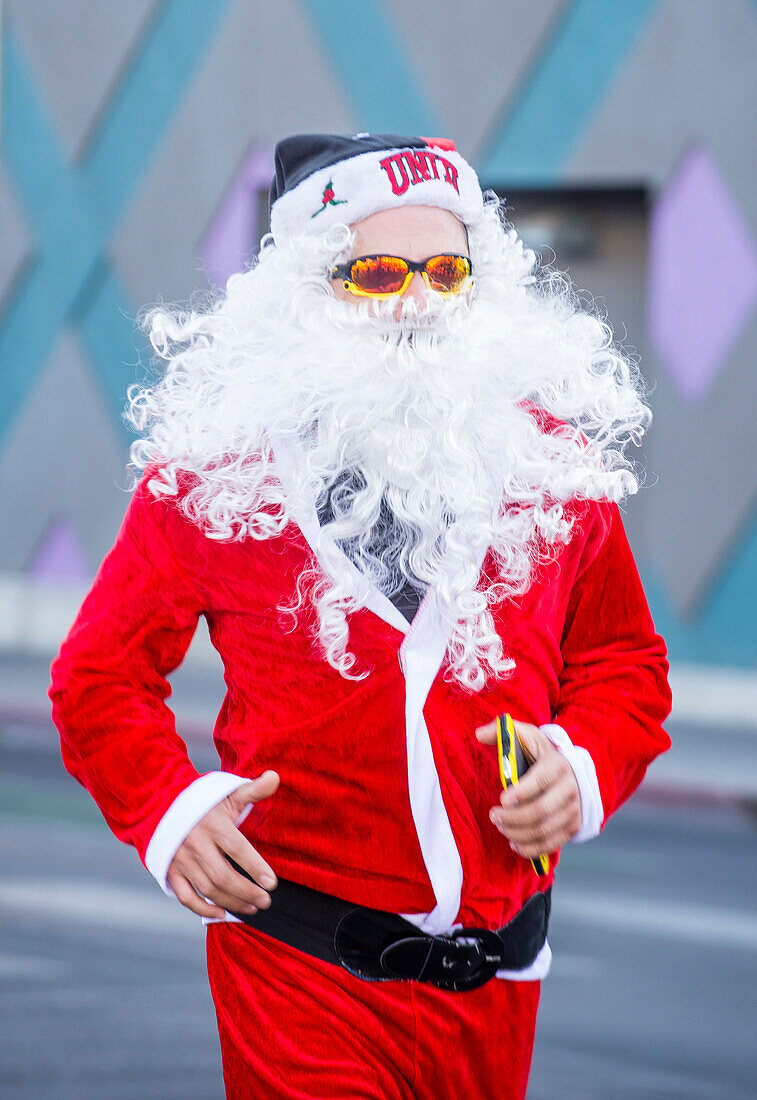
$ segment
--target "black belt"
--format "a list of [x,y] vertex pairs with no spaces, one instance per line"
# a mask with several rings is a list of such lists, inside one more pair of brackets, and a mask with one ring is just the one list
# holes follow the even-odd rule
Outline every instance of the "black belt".
[[[534,894],[508,924],[495,931],[478,928],[462,928],[447,935],[428,935],[397,914],[363,907],[280,878],[269,908],[252,915],[234,914],[244,923],[288,945],[324,961],[343,967],[358,978],[370,981],[406,980],[427,981],[443,989],[459,991],[474,989],[488,981],[500,969],[519,971],[531,965],[546,941],[552,888]],[[237,870],[249,878],[239,865],[229,859]]]

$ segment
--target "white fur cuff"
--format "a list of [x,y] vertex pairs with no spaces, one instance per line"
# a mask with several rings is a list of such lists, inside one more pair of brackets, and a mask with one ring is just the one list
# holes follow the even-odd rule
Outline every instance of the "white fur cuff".
[[592,839],[599,834],[604,817],[604,812],[595,765],[591,756],[585,748],[574,746],[564,728],[556,724],[551,723],[540,726],[540,731],[546,735],[552,743],[567,760],[575,774],[579,789],[582,811],[582,826],[578,833],[572,838],[572,842],[579,843]]
[[[173,802],[160,821],[150,841],[145,856],[145,865],[168,896],[175,897],[175,893],[165,879],[175,853],[188,834],[204,815],[233,791],[251,779],[218,771],[202,775],[181,792]],[[240,816],[236,824],[240,824],[251,810],[252,802]]]

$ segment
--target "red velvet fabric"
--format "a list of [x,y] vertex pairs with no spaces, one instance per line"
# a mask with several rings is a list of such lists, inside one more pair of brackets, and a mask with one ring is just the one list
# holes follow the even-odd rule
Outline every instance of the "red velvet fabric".
[[[296,628],[276,608],[291,598],[295,579],[312,554],[294,524],[277,540],[218,543],[185,518],[171,499],[151,497],[146,476],[132,499],[114,547],[109,552],[52,669],[51,699],[66,768],[90,790],[114,833],[144,854],[154,829],[174,798],[196,777],[165,701],[170,689],[164,676],[180,662],[202,613],[224,663],[227,694],[213,732],[224,770],[251,777],[271,767],[282,775],[279,791],[250,814],[241,828],[280,875],[358,903],[401,912],[426,912],[435,906],[411,815],[408,791],[404,712],[404,681],[397,654],[404,635],[365,609],[350,620],[350,646],[371,675],[360,683],[343,679],[323,658],[309,628],[312,612],[303,612]],[[463,864],[464,882],[460,922],[493,927],[503,925],[539,885],[529,861],[516,857],[487,817],[500,792],[494,748],[477,743],[473,730],[505,709],[527,723],[559,722],[575,744],[587,747],[595,762],[605,814],[611,813],[641,781],[648,763],[670,743],[661,726],[670,706],[664,643],[655,632],[617,508],[606,503],[581,506],[573,539],[543,566],[527,594],[497,610],[496,625],[518,667],[510,677],[474,696],[436,675],[424,711],[446,808]]]
[[[409,803],[404,712],[405,685],[397,655],[404,635],[365,609],[350,620],[350,646],[371,676],[359,683],[345,680],[327,664],[311,635],[312,611],[302,612],[296,627],[276,609],[290,600],[302,568],[313,563],[310,549],[294,524],[278,540],[218,543],[183,517],[174,500],[151,496],[148,472],[130,503],[121,529],[51,669],[50,694],[66,767],[92,793],[116,837],[136,846],[142,860],[156,826],[177,795],[197,777],[165,701],[171,690],[165,676],[180,663],[202,614],[224,663],[227,694],[213,732],[224,770],[250,777],[272,767],[282,775],[278,792],[248,815],[241,829],[280,875],[361,904],[401,912],[429,912],[435,903],[419,847]],[[517,666],[511,677],[473,696],[436,675],[424,711],[443,797],[464,869],[461,924],[500,927],[544,881],[536,879],[529,861],[516,857],[487,817],[500,792],[495,750],[478,744],[473,730],[505,709],[526,723],[558,722],[594,759],[606,816],[637,787],[649,762],[670,743],[661,726],[670,708],[664,643],[655,632],[617,509],[609,504],[580,505],[574,538],[540,569],[528,593],[496,611],[496,626]],[[492,981],[477,991],[455,994],[412,983],[366,983],[242,926],[223,924],[208,927],[208,967],[218,1018],[229,1097],[514,1098],[525,1094],[540,983]]]
[[493,980],[473,992],[449,993],[425,984],[409,982],[365,983],[341,969],[307,956],[250,928],[218,923],[207,929],[208,972],[217,1014],[227,1097],[231,1100],[252,1100],[272,1097],[293,1100],[517,1100],[524,1097],[529,1072],[540,984]]

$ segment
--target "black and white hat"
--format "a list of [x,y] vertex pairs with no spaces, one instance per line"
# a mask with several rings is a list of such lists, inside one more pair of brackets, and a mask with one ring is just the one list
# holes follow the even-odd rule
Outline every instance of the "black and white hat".
[[279,244],[300,234],[328,231],[335,223],[352,224],[380,211],[407,205],[435,206],[448,210],[468,227],[480,220],[483,209],[482,192],[476,173],[457,151],[452,140],[362,133],[352,136],[321,134],[294,135],[278,143],[275,153],[275,174],[269,193],[271,232]]

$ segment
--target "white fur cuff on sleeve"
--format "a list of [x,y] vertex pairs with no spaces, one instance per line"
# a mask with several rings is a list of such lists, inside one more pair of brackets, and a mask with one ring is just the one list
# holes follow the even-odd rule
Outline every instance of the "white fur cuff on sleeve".
[[557,724],[551,723],[539,727],[568,762],[573,770],[578,784],[582,810],[582,826],[578,833],[572,838],[572,842],[579,843],[592,839],[599,834],[604,817],[604,812],[595,765],[588,750],[574,745],[565,730]]
[[[150,841],[145,856],[145,864],[168,896],[175,897],[175,893],[167,882],[166,877],[171,862],[177,850],[188,834],[204,815],[233,791],[251,779],[229,773],[217,771],[200,776],[177,796],[160,821]],[[251,809],[252,802],[239,817],[235,824],[240,825]]]

